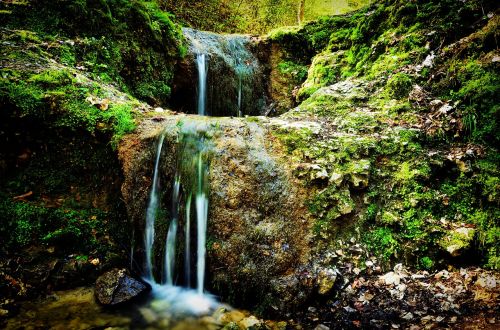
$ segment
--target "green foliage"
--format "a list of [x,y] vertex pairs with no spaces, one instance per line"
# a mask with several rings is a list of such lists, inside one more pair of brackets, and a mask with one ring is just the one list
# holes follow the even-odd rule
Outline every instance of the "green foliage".
[[386,88],[386,92],[389,97],[399,99],[407,97],[412,87],[413,83],[411,77],[404,73],[395,73],[387,82]]
[[434,261],[429,257],[425,256],[426,257],[422,257],[419,261],[420,266],[424,269],[428,270],[432,269],[434,265]]
[[18,77],[7,71],[4,75],[6,79],[0,79],[0,99],[18,108],[18,116],[38,120],[45,120],[45,124],[57,128],[67,128],[74,131],[79,131],[83,129],[94,135],[95,131],[111,132],[112,138],[112,145],[116,147],[122,136],[132,131],[135,127],[132,102],[121,104],[112,104],[106,109],[102,110],[86,101],[89,96],[98,97],[100,90],[89,82],[82,82],[74,77],[72,73],[65,69],[49,69],[42,72]]
[[[455,78],[459,86],[458,90],[449,92],[453,99],[462,103],[461,109],[463,113],[465,126],[472,140],[496,144],[500,143],[500,128],[498,125],[498,119],[500,115],[500,78],[497,72],[492,68],[482,65],[478,60],[472,60],[461,64],[455,73]],[[455,70],[455,67],[450,67],[450,70]]]
[[278,64],[278,70],[279,70],[281,74],[288,76],[292,78],[295,84],[297,84],[301,83],[306,79],[307,75],[308,68],[304,65],[298,64],[292,61],[283,61]]
[[64,0],[56,1],[41,0],[27,4],[30,9],[15,7],[5,25],[11,29],[31,30],[27,34],[18,32],[21,36],[28,35],[23,39],[39,43],[42,39],[67,38],[79,38],[75,41],[60,41],[47,50],[62,63],[72,67],[77,65],[85,68],[92,74],[94,79],[109,83],[113,82],[126,91],[133,93],[138,97],[154,104],[167,103],[170,96],[170,86],[176,60],[187,53],[180,27],[173,23],[171,14],[162,11],[156,1],[136,1],[120,0],[98,1],[76,1]]
[[78,251],[84,252],[88,252],[101,247],[101,243],[95,233],[99,232],[102,236],[105,232],[106,218],[106,214],[99,210],[95,209],[84,210],[49,208],[39,205],[22,202],[11,201],[8,197],[2,194],[0,201],[0,212],[2,215],[2,226],[0,230],[0,236],[6,248],[21,248],[27,245],[36,244],[55,244],[62,247],[70,246]]
[[2,96],[7,96],[10,102],[16,104],[25,114],[34,112],[42,105],[43,95],[44,97],[43,90],[39,87],[22,81],[16,84],[12,84],[6,79],[0,79],[0,93],[2,93]]
[[69,85],[74,84],[75,80],[71,73],[67,70],[63,69],[50,69],[42,72],[42,73],[33,75],[27,80],[38,85],[42,88],[47,89],[55,87],[61,85]]
[[322,51],[328,44],[330,39],[330,35],[336,30],[341,28],[350,22],[346,17],[337,16],[327,17],[322,18],[317,21],[309,22],[302,26],[288,27],[284,27],[273,30],[268,34],[268,38],[273,42],[278,44],[287,52],[287,58],[299,63],[309,63],[312,57]]
[[378,252],[386,261],[396,256],[400,248],[399,244],[394,237],[394,234],[390,228],[384,227],[380,227],[366,233],[365,238],[367,246],[373,250]]
[[133,107],[128,104],[115,104],[110,106],[109,110],[103,114],[103,119],[108,121],[108,124],[112,125],[114,132],[112,140],[112,144],[113,148],[117,148],[119,142],[124,135],[131,132],[135,129],[136,125],[133,115]]

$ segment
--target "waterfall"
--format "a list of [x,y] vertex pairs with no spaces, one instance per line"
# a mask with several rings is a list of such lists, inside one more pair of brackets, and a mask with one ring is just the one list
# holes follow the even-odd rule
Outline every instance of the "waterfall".
[[197,105],[199,115],[206,115],[206,85],[208,65],[207,64],[207,58],[206,54],[200,53],[196,55],[196,60],[198,72],[198,107]]
[[176,247],[177,229],[179,219],[180,189],[180,179],[179,175],[176,175],[173,188],[172,197],[171,220],[165,244],[165,255],[164,270],[165,278],[164,283],[170,285],[174,285],[174,280],[175,258]]
[[[204,293],[205,275],[206,241],[209,199],[208,168],[208,161],[211,148],[210,141],[205,138],[210,127],[203,121],[195,120],[177,124],[178,136],[177,163],[172,187],[170,211],[166,220],[168,224],[168,230],[164,238],[160,240],[161,231],[155,235],[155,224],[163,223],[166,212],[161,212],[162,204],[160,180],[160,167],[162,149],[167,129],[160,135],[157,146],[152,186],[146,216],[145,243],[146,257],[144,277],[152,286],[154,295],[173,304],[181,304],[183,309],[191,311],[205,311],[207,306],[214,306],[215,302]],[[157,281],[159,270],[155,271],[154,265],[158,265],[158,261],[154,260],[154,251],[158,251],[159,244],[163,244],[164,252],[162,271],[162,282]],[[196,250],[191,249],[192,217],[192,213],[196,218]],[[190,290],[192,283],[191,274],[196,273],[196,290]],[[185,240],[179,240],[178,235],[185,234]],[[170,301],[171,297],[177,297],[175,302]],[[185,267],[176,267],[183,262]],[[184,270],[184,282],[181,275]],[[200,298],[193,298],[194,294]],[[185,253],[179,253],[183,249]]]
[[200,152],[198,155],[198,169],[197,173],[198,181],[198,188],[196,194],[197,231],[197,245],[198,249],[197,252],[197,290],[199,294],[202,294],[204,289],[205,263],[206,249],[206,236],[208,212],[208,200],[205,189],[205,179],[206,169]]
[[[174,79],[174,87],[172,91],[174,108],[178,108],[183,112],[192,112],[196,110],[199,115],[226,116],[260,115],[265,113],[266,97],[266,82],[263,80],[265,69],[254,52],[256,51],[251,36],[231,34],[222,35],[209,32],[199,31],[188,28],[183,28],[183,32],[187,42],[189,55],[180,66],[180,70]],[[192,78],[197,70],[198,76],[198,89],[194,88]]]
[[185,282],[187,287],[191,287],[191,208],[192,196],[191,194],[187,196],[186,205],[186,212],[185,239]]
[[165,136],[165,132],[162,132],[158,142],[156,158],[154,168],[153,181],[150,196],[149,203],[147,208],[146,217],[145,240],[146,261],[145,272],[145,278],[149,281],[154,281],[153,270],[153,246],[155,231],[155,222],[159,205],[159,197],[158,192],[160,183],[158,174],[161,152]]

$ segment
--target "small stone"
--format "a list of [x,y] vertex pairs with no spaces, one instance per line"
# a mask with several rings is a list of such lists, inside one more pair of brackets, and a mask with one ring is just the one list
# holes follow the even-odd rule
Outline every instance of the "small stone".
[[332,289],[334,285],[337,278],[337,273],[335,270],[331,269],[323,269],[319,271],[317,281],[319,288],[318,292],[322,295],[329,293]]
[[314,329],[315,330],[329,330],[331,329],[327,326],[322,324],[317,325]]
[[131,277],[126,269],[118,269],[116,268],[103,274],[96,280],[95,287],[95,293],[99,302],[104,305],[114,305],[129,301],[144,292],[148,289],[147,285]]
[[239,322],[238,323],[239,326],[243,327],[243,329],[248,329],[255,326],[259,325],[261,323],[255,316],[251,316],[244,319]]
[[319,170],[319,171],[315,173],[315,178],[318,179],[328,179],[328,174],[326,170],[324,169],[323,169]]
[[402,320],[403,319],[407,321],[409,321],[413,319],[414,318],[412,313],[410,312],[406,313],[406,314],[402,316]]
[[157,107],[153,110],[158,113],[163,113],[164,111],[164,109],[160,107]]
[[312,313],[316,313],[317,311],[318,310],[314,307],[310,306],[309,308],[308,306],[308,311]]
[[329,182],[332,183],[333,183],[338,186],[342,183],[343,179],[343,175],[340,173],[333,172],[329,179]]
[[394,272],[390,272],[380,277],[381,280],[387,285],[399,285],[400,283],[401,277],[395,273]]

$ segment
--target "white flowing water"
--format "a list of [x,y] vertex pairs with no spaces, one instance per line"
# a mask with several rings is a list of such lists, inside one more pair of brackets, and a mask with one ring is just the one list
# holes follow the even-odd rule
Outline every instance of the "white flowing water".
[[198,188],[196,194],[197,231],[198,245],[197,256],[197,289],[198,293],[202,294],[204,289],[205,266],[206,246],[206,236],[208,212],[208,199],[204,188],[206,169],[202,157],[201,152],[198,156]]
[[189,289],[191,286],[191,201],[194,197],[189,193],[186,200],[186,225],[184,233],[185,238],[184,259],[184,273],[186,285]]
[[[170,212],[167,217],[168,229],[164,239],[160,240],[161,231],[155,234],[155,226],[163,222],[166,212],[162,211],[165,203],[162,198],[160,182],[161,156],[165,133],[162,133],[158,141],[157,152],[153,176],[153,184],[147,209],[145,237],[146,263],[144,274],[145,280],[151,284],[155,297],[162,300],[166,300],[171,309],[177,308],[194,313],[205,312],[205,306],[216,307],[215,300],[204,293],[206,259],[206,239],[209,201],[208,196],[208,165],[207,161],[210,150],[210,144],[205,138],[207,127],[206,123],[193,121],[179,125],[177,161],[177,165],[172,188]],[[196,261],[193,265],[194,256],[191,247],[191,221],[192,209],[196,217]],[[165,252],[162,267],[158,268],[159,262],[154,259],[154,251],[162,250],[158,244],[162,244]],[[192,282],[191,275],[196,271],[196,290],[190,290]],[[159,276],[159,268],[163,274],[161,283],[155,279]],[[177,236],[183,232],[185,237],[184,241],[179,241]],[[176,267],[180,262],[181,265],[183,256],[184,269]],[[182,271],[184,271],[184,282],[182,282]],[[184,254],[178,253],[184,248]],[[177,286],[180,281],[183,286]],[[176,301],[171,301],[175,297]]]
[[165,244],[165,255],[164,270],[165,278],[164,282],[168,285],[174,285],[175,256],[176,250],[176,246],[177,230],[179,218],[180,190],[180,177],[176,175],[174,183],[173,191],[172,196],[171,220]]
[[198,53],[196,57],[197,66],[198,72],[198,112],[199,115],[206,115],[206,85],[208,68],[207,55],[203,53]]
[[[265,113],[266,95],[266,83],[262,80],[264,69],[253,50],[251,36],[231,34],[222,35],[185,28],[183,32],[188,44],[188,51],[193,59],[193,69],[198,70],[198,95],[193,95],[197,100],[197,113],[201,115],[230,116],[256,115]],[[188,90],[193,90],[190,85]]]
[[159,205],[159,195],[158,193],[160,185],[159,174],[158,176],[161,152],[165,136],[165,132],[162,132],[158,142],[156,159],[154,169],[153,180],[148,207],[147,208],[146,217],[145,240],[146,261],[144,277],[149,281],[154,281],[153,272],[153,247],[155,232],[155,222]]

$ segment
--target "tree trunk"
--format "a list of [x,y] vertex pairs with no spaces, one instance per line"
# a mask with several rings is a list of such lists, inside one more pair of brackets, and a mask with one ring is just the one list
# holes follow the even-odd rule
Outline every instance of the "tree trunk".
[[299,25],[304,21],[305,5],[305,0],[299,0],[298,10],[297,15],[297,20]]

